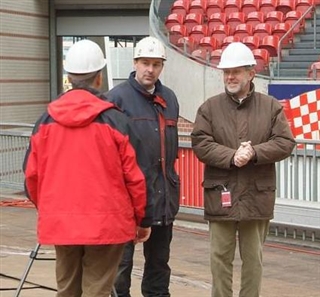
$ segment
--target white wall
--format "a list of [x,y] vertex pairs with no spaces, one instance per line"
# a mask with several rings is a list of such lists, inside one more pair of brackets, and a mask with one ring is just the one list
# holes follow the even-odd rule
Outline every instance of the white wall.
[[[178,98],[180,105],[180,116],[188,120],[193,122],[198,108],[206,99],[214,95],[224,92],[224,88],[222,76],[222,71],[211,67],[205,66],[184,56],[173,49],[167,47],[167,60],[165,63],[165,67],[161,76],[162,82],[169,87],[174,90]],[[254,80],[256,90],[263,93],[268,93],[268,80],[256,77]]]

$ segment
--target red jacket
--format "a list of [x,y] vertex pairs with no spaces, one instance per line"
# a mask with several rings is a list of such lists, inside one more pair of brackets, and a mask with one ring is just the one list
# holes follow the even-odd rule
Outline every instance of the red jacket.
[[144,227],[150,226],[152,218],[145,218],[146,196],[146,185],[144,176],[137,163],[134,147],[138,145],[138,140],[131,129],[131,125],[128,118],[115,108],[113,104],[103,101],[87,90],[71,90],[49,105],[48,110],[36,123],[25,158],[24,166],[26,191],[28,196],[38,208],[38,240],[40,244],[66,245],[77,244],[83,245],[124,243],[135,238],[136,228],[144,218]]

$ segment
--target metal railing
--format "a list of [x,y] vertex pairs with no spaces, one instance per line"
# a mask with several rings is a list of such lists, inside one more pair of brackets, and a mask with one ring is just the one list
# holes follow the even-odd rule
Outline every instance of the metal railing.
[[23,161],[25,153],[27,149],[31,132],[33,125],[29,124],[11,123],[0,123],[0,187],[13,189],[16,190],[23,190],[23,184],[24,176],[22,168]]
[[300,26],[300,23],[305,20],[306,17],[313,9],[314,11],[313,17],[314,21],[314,49],[316,49],[316,23],[316,11],[315,13],[316,7],[314,6],[310,6],[301,16],[291,27],[280,39],[277,48],[277,55],[276,59],[277,63],[277,76],[279,79],[280,75],[280,70],[281,54],[282,46],[283,41],[289,37],[291,34],[294,38],[293,30],[297,27],[295,26]]
[[[304,140],[296,139],[297,145],[290,157],[276,164],[277,176],[277,196],[275,208],[275,214],[270,232],[276,236],[287,237],[297,239],[316,241],[320,240],[320,140]],[[21,193],[24,188],[24,176],[22,168],[25,153],[27,149],[33,125],[25,124],[0,123],[0,189],[6,189],[11,193]],[[203,215],[204,205],[202,183],[204,166],[195,156],[191,148],[190,135],[180,133],[179,158],[176,164],[177,170],[181,178],[181,194],[180,199],[181,213],[191,213],[199,215]]]
[[[276,163],[277,178],[276,203],[274,211],[274,218],[271,223],[269,234],[278,237],[306,241],[319,242],[320,238],[320,140],[310,140],[296,139],[297,145],[289,158]],[[180,135],[181,142],[179,152],[179,158],[177,162],[177,170],[181,178],[181,182],[180,213],[197,215],[202,217],[204,210],[204,201],[202,185],[204,165],[198,161],[192,151],[188,135]]]
[[[320,140],[314,140],[296,139],[297,144],[291,156],[286,159],[276,163],[277,177],[277,197],[283,199],[297,201],[315,202],[320,203]],[[180,157],[178,161],[181,175],[195,180],[199,180],[199,168],[201,166],[193,153],[192,154],[191,145],[189,141],[184,141],[180,143]],[[188,196],[194,201],[200,199],[191,197],[189,195],[183,195],[184,199],[188,199]],[[200,193],[196,185],[192,185],[195,193]],[[189,137],[186,133],[185,135],[179,135],[185,140]],[[189,185],[187,183],[185,191],[190,193]],[[202,174],[201,169],[200,174]],[[200,176],[201,181],[202,176]]]
[[[290,157],[276,164],[277,173],[277,197],[290,200],[314,202],[320,202],[320,140],[310,140],[296,139],[297,145]],[[0,123],[0,138],[1,142],[0,155],[0,186],[5,187],[11,187],[19,189],[23,189],[23,174],[22,169],[23,159],[28,146],[29,139],[33,125],[28,124],[10,123]],[[192,189],[196,189],[200,183],[202,173],[199,170],[196,177],[192,171],[192,166],[201,166],[192,151],[188,134],[180,134],[180,139],[184,140],[180,145],[180,163],[182,167],[180,169],[180,175],[184,178],[188,175],[196,179],[198,185],[192,185]],[[193,195],[198,195],[201,191],[196,190],[192,192],[188,189],[189,197]],[[190,188],[190,182],[185,187]]]

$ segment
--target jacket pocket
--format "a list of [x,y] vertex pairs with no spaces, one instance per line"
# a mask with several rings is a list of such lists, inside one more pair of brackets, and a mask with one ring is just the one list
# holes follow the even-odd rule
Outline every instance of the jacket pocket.
[[255,181],[256,187],[259,192],[270,191],[275,191],[276,189],[276,187],[273,181],[272,180],[264,179],[258,179],[256,180]]
[[255,180],[256,191],[252,194],[255,196],[251,199],[256,203],[251,203],[250,207],[252,215],[266,218],[270,218],[273,216],[275,201],[275,193],[276,187],[275,182],[271,179],[266,178],[268,179],[259,179]]
[[222,180],[204,180],[202,184],[202,185],[204,189],[204,210],[206,215],[211,216],[224,216],[229,214],[230,210],[229,208],[224,208],[222,207],[221,198],[221,192],[224,188],[225,187],[227,188],[229,181],[225,179],[220,179]]
[[215,191],[219,191],[223,190],[224,187],[227,187],[229,181],[227,180],[204,180],[202,184],[203,188],[206,189],[210,189]]
[[174,173],[169,173],[167,176],[168,184],[167,182],[168,189],[168,193],[170,198],[169,200],[170,202],[169,219],[173,219],[178,212],[179,208],[180,190],[180,178],[177,174],[173,172]]

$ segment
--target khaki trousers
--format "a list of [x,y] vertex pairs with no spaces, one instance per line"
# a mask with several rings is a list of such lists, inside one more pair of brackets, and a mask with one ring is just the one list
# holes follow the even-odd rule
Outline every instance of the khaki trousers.
[[56,267],[57,297],[105,297],[110,295],[117,272],[119,263],[123,252],[124,244],[117,245],[75,245],[55,246],[56,254]]
[[212,291],[212,297],[233,297],[233,291],[232,287],[233,281],[233,264],[237,242],[236,237],[238,232],[239,247],[240,257],[242,262],[241,273],[241,285],[239,297],[259,297],[261,285],[263,265],[262,264],[262,251],[269,227],[269,220],[256,220],[252,221],[235,222],[231,221],[217,222],[210,222],[209,226],[210,234],[211,255],[210,259],[211,263],[211,269],[213,286]]

